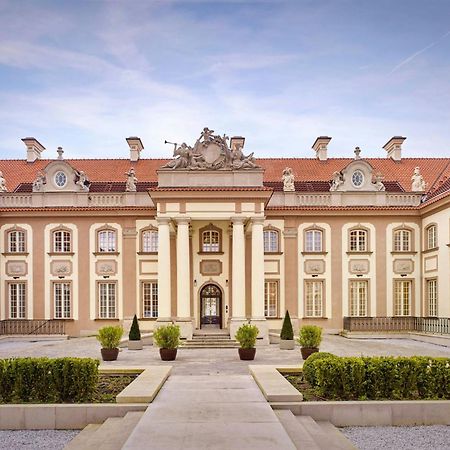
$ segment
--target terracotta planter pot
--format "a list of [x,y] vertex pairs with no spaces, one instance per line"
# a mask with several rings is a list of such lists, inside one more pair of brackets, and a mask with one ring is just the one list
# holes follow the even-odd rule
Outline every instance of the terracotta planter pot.
[[309,347],[311,348],[303,347],[301,348],[301,352],[303,360],[305,360],[312,354],[319,351],[319,348],[315,347]]
[[248,348],[250,349],[239,348],[238,350],[239,356],[241,360],[254,360],[256,352],[256,348]]
[[116,348],[111,349],[103,348],[101,350],[102,359],[105,361],[113,361],[117,360],[119,350],[120,349]]
[[280,349],[283,350],[294,350],[295,346],[295,340],[285,340],[281,339],[280,342]]
[[161,358],[164,361],[172,361],[176,359],[177,352],[177,348],[173,349],[160,348],[159,350]]
[[143,348],[143,341],[141,340],[129,340],[128,343],[128,349],[131,350],[142,350]]

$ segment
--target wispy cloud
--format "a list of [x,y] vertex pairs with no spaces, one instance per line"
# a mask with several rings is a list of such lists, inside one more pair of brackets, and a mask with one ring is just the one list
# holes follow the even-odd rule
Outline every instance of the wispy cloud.
[[412,54],[406,58],[404,59],[399,63],[390,71],[388,75],[391,75],[405,65],[409,63],[413,60],[418,56],[424,53],[438,44],[444,39],[448,36],[450,35],[450,30],[449,30],[436,40],[428,45]]

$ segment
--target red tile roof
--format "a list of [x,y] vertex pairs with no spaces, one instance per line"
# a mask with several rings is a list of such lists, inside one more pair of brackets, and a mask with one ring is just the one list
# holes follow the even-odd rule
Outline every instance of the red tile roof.
[[[144,186],[152,187],[157,181],[157,170],[163,166],[168,160],[164,159],[142,159],[136,162],[132,162],[127,159],[70,159],[65,160],[78,170],[83,170],[87,175],[93,184],[92,189],[108,189],[112,192],[122,187],[126,179],[125,173],[133,166],[141,187],[145,190]],[[264,178],[266,186],[277,187],[273,183],[280,182],[282,171],[287,167],[292,167],[295,176],[296,184],[301,190],[311,188],[315,189],[326,189],[326,183],[330,181],[334,172],[341,170],[351,162],[352,158],[333,158],[323,161],[313,158],[264,158],[257,159],[257,163],[265,169]],[[398,162],[388,158],[366,158],[373,167],[375,173],[381,172],[390,191],[402,190],[408,192],[411,188],[411,178],[414,168],[418,166],[429,188],[435,189],[444,176],[450,177],[450,158],[404,158]],[[12,192],[23,183],[32,183],[39,170],[43,170],[47,164],[54,160],[38,160],[32,163],[28,163],[24,160],[0,160],[0,170],[6,180],[8,191]]]

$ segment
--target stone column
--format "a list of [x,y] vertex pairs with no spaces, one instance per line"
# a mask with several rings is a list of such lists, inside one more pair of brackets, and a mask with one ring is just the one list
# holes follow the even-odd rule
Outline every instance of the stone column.
[[176,243],[177,263],[177,312],[176,323],[181,327],[181,338],[191,339],[193,331],[193,322],[190,316],[190,256],[189,233],[189,218],[184,217],[176,219],[177,223],[177,239]]
[[158,218],[158,298],[158,317],[157,322],[171,322],[171,270],[170,247],[170,218]]
[[251,308],[252,306],[251,323],[257,326],[259,330],[258,343],[268,344],[268,331],[267,322],[264,313],[264,245],[263,234],[264,218],[252,218],[252,225],[251,235],[252,249],[251,282],[252,289]]
[[237,330],[242,324],[247,322],[245,312],[245,246],[244,223],[245,218],[241,217],[235,217],[231,219],[233,224],[232,237],[232,317],[230,321],[230,334],[233,339]]

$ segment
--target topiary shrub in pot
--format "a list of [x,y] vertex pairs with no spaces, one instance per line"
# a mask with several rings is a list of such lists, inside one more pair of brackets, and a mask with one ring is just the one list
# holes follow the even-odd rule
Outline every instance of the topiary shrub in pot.
[[101,354],[104,361],[113,361],[117,359],[119,351],[118,347],[123,334],[123,330],[122,326],[118,325],[116,326],[106,326],[99,329],[96,338],[100,342],[101,346]]
[[293,350],[295,347],[295,343],[293,330],[291,321],[288,309],[287,310],[282,326],[280,337],[280,349],[285,350]]
[[171,361],[176,359],[177,349],[180,343],[180,328],[178,325],[170,324],[168,325],[159,327],[154,331],[153,336],[154,343],[160,348],[159,352],[162,360],[165,361]]
[[311,354],[319,351],[319,347],[322,340],[322,328],[318,326],[314,325],[303,325],[300,329],[298,341],[301,347],[302,359],[306,360]]
[[240,345],[238,352],[241,360],[253,360],[255,356],[256,352],[255,345],[259,330],[256,326],[248,324],[243,324],[237,331],[235,336]]
[[142,350],[143,348],[143,343],[141,337],[138,320],[136,315],[135,314],[133,320],[129,333],[128,349],[131,350]]

